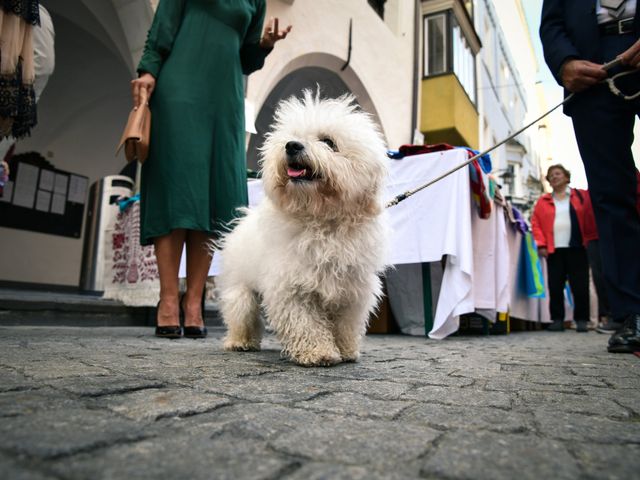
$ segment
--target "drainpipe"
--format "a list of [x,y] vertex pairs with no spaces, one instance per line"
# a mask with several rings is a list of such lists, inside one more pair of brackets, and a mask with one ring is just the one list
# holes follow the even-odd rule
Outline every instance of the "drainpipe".
[[421,0],[415,0],[414,29],[414,50],[413,73],[412,111],[411,128],[409,143],[413,144],[414,134],[417,128],[418,101],[419,81],[419,58],[420,44],[421,4]]
[[351,60],[352,46],[352,18],[350,18],[349,26],[348,47],[348,54],[346,62],[341,68],[340,71],[344,71],[349,65]]

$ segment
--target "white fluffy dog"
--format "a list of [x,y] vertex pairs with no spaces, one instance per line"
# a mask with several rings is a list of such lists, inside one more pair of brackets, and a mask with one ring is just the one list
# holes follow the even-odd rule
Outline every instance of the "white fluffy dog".
[[369,315],[374,310],[381,293],[379,275],[385,268],[387,237],[383,216],[382,191],[386,176],[385,149],[380,133],[369,115],[358,109],[352,96],[323,100],[306,90],[302,99],[292,98],[282,102],[276,112],[274,130],[268,135],[262,151],[261,163],[266,197],[258,207],[247,212],[223,242],[222,273],[218,280],[221,312],[228,331],[224,344],[224,349],[238,351],[260,350],[263,327],[260,317],[260,301],[263,305],[267,323],[275,332],[283,346],[283,353],[296,363],[306,366],[326,366],[358,360],[361,339],[365,333]]

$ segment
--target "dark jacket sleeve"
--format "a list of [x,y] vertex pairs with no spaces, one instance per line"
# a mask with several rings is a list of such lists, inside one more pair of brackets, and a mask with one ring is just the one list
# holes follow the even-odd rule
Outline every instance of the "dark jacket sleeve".
[[266,4],[265,0],[256,0],[256,10],[245,36],[240,52],[240,56],[243,74],[248,75],[257,70],[263,67],[266,56],[270,53],[272,49],[264,49],[260,47],[260,42],[266,9]]
[[170,53],[177,33],[181,25],[185,0],[160,0],[154,18],[153,22],[148,34],[143,54],[137,69],[139,74],[145,73],[149,73],[157,78],[163,64]]
[[553,75],[557,82],[562,85],[560,70],[565,61],[574,58],[578,59],[581,58],[578,51],[568,33],[566,25],[565,16],[569,14],[565,9],[566,0],[544,0],[541,15],[541,23],[539,31],[544,53],[545,60]]

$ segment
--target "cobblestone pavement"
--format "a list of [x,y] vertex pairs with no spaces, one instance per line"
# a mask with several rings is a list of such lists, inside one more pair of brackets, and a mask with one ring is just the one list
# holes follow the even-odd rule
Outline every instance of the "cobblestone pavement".
[[221,329],[205,340],[156,340],[149,328],[84,328],[0,327],[0,475],[4,479],[128,479],[135,478],[244,479],[381,479],[436,478],[451,479],[640,478],[640,358],[605,353],[606,336],[595,334],[524,332],[492,337],[471,336],[450,338],[440,342],[404,336],[368,336],[360,363],[308,370],[280,359],[277,341],[269,337],[261,353],[229,353],[221,351]]

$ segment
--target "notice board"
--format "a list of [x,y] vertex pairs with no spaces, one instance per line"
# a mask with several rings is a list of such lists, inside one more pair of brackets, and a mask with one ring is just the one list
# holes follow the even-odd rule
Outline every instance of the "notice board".
[[0,226],[76,238],[81,238],[84,210],[87,199],[88,177],[49,167],[21,161],[15,164],[12,168],[10,179],[4,187],[4,193],[0,200]]

